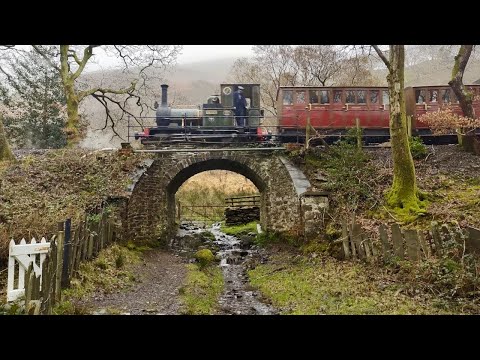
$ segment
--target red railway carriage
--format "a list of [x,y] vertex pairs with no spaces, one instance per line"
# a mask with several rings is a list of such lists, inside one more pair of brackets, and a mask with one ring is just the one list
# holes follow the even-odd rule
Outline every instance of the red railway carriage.
[[[305,136],[305,129],[308,116],[310,116],[310,123],[316,129],[327,135],[332,135],[332,141],[348,129],[356,126],[356,119],[359,119],[360,126],[363,130],[367,142],[377,142],[389,140],[389,96],[387,87],[280,87],[277,94],[278,123],[280,130],[279,136],[287,141],[294,136],[299,137]],[[425,112],[436,111],[444,105],[449,104],[457,114],[463,114],[453,92],[448,85],[440,86],[409,87],[405,89],[406,111],[412,122],[412,134],[426,136],[425,140],[428,144],[430,141],[451,143],[456,141],[456,135],[445,136],[432,140],[430,128],[416,119]],[[466,85],[475,95],[480,96],[480,85]],[[480,101],[474,100],[475,113],[480,117]]]
[[313,127],[329,134],[336,135],[343,133],[347,129],[356,126],[356,118],[360,120],[360,126],[372,134],[383,134],[388,135],[389,123],[389,99],[387,87],[280,87],[277,96],[277,109],[279,116],[279,123],[281,135],[286,136],[297,134],[304,134],[308,115],[310,116],[310,122]]
[[[463,115],[463,114],[458,101],[452,89],[447,85],[443,86],[429,86],[409,87],[405,88],[405,94],[406,110],[407,116],[411,116],[412,126],[414,132],[421,135],[430,133],[428,126],[422,122],[418,121],[418,117],[428,112],[433,112],[447,106],[453,110],[457,115]],[[477,118],[480,117],[480,102],[478,99],[480,96],[480,85],[465,85],[477,98],[473,101],[474,110]]]

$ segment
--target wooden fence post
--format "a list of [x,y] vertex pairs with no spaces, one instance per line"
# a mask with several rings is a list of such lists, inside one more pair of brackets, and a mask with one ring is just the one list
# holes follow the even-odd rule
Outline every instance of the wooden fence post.
[[400,228],[398,224],[393,224],[391,228],[392,232],[392,237],[394,253],[395,256],[402,260],[404,259],[404,255],[403,240],[402,234]]
[[61,281],[61,288],[65,288],[69,287],[69,269],[70,263],[71,241],[71,219],[67,219],[65,223],[64,241],[63,252],[62,274]]
[[363,247],[362,241],[362,237],[361,233],[362,229],[358,223],[354,223],[352,227],[352,236],[353,240],[352,243],[355,243],[360,260],[365,258],[365,251]]
[[389,256],[390,256],[391,251],[391,247],[389,242],[388,240],[388,236],[385,225],[384,224],[380,224],[379,229],[380,237],[382,245],[384,259],[385,259]]
[[419,235],[418,233],[420,245],[426,258],[430,258],[431,254],[431,250],[430,247],[426,242],[425,237],[422,231],[419,231]]
[[355,119],[356,123],[356,132],[357,148],[360,149],[362,148],[362,140],[360,124],[360,119],[358,118]]
[[63,254],[64,232],[64,225],[63,221],[58,223],[57,242],[57,262],[55,272],[55,302],[61,302],[61,284],[63,265]]
[[436,254],[441,254],[442,252],[442,241],[438,228],[438,223],[434,221],[434,222],[431,223],[431,230],[432,238],[434,242],[436,250]]
[[349,243],[349,239],[347,227],[347,223],[346,219],[343,219],[342,222],[342,234],[343,242],[342,240],[344,253],[346,259],[350,258]]
[[405,239],[407,247],[407,253],[408,259],[414,261],[418,261],[420,257],[419,254],[419,246],[418,235],[417,230],[409,229],[411,230],[405,230]]

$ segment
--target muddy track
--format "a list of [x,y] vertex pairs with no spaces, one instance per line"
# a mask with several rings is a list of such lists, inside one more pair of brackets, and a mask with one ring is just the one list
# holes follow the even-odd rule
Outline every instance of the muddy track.
[[179,289],[184,283],[186,272],[185,261],[178,256],[169,252],[157,250],[151,250],[145,252],[143,256],[143,261],[135,266],[133,270],[136,279],[137,279],[133,287],[125,291],[102,295],[97,295],[86,301],[79,304],[86,307],[93,314],[107,314],[105,313],[140,315],[171,315],[180,313],[181,301],[179,295]]

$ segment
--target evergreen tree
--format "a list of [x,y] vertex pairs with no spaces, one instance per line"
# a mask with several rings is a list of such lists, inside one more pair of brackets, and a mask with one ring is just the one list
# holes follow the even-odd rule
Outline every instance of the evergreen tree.
[[66,146],[66,136],[63,130],[66,122],[66,101],[60,76],[43,58],[34,51],[30,51],[25,57],[13,57],[6,61],[8,70],[2,69],[5,81],[0,82],[0,99],[3,103],[4,123],[9,141],[18,148],[58,148]]

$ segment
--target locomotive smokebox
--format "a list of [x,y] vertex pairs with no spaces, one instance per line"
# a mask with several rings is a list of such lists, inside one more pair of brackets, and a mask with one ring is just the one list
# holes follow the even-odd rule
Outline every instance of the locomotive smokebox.
[[161,101],[161,106],[163,107],[167,107],[167,99],[168,85],[166,84],[162,84],[161,86],[162,90]]

